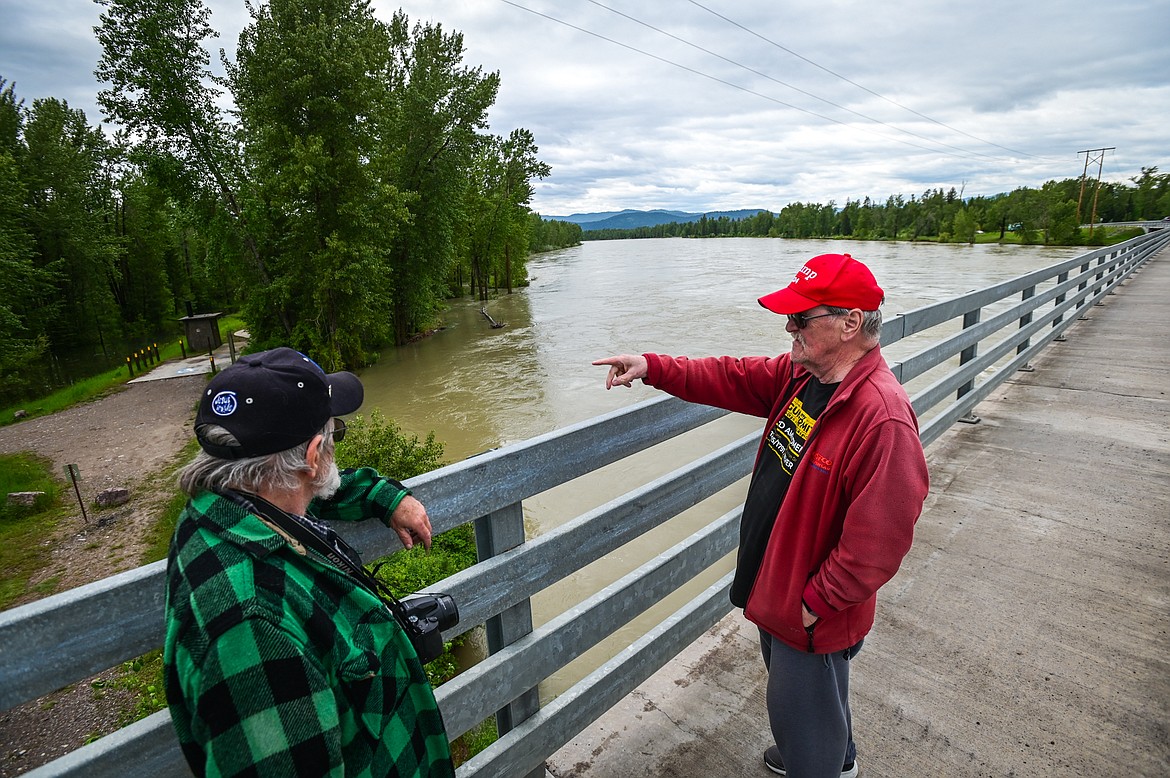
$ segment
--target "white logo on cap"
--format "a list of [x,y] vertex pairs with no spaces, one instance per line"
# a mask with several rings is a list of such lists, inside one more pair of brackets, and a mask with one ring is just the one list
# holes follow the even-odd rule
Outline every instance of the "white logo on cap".
[[818,274],[816,271],[812,270],[806,265],[801,268],[797,273],[794,279],[794,284],[802,280],[802,278],[806,279],[810,281],[816,278]]
[[237,402],[236,393],[232,391],[222,391],[215,396],[211,402],[211,408],[212,412],[219,416],[228,416],[234,413],[237,408]]

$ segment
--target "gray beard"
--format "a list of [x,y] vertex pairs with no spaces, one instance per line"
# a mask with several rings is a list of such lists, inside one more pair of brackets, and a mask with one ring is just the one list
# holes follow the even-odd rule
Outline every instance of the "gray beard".
[[330,461],[324,473],[318,476],[314,485],[314,496],[318,498],[326,500],[332,497],[337,491],[341,484],[340,473],[335,461]]

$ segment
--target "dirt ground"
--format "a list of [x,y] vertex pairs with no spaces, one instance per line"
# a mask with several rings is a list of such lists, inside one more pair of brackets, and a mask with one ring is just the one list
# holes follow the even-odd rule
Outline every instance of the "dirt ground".
[[[83,517],[71,486],[64,491],[64,503],[71,506],[72,516],[61,522],[43,541],[51,548],[51,563],[31,584],[45,584],[50,592],[60,592],[143,564],[143,536],[175,489],[169,476],[190,436],[195,406],[207,376],[199,375],[133,384],[98,400],[54,414],[0,427],[0,453],[32,451],[52,460],[56,474],[64,480],[66,464],[76,464],[81,474],[80,491],[85,502],[88,522]],[[118,673],[116,669],[0,714],[0,778],[18,775],[71,751],[96,735],[106,734],[119,728],[121,711],[129,704],[128,692],[103,685]],[[97,510],[92,506],[96,494],[109,487],[127,487],[131,501],[115,508]]]

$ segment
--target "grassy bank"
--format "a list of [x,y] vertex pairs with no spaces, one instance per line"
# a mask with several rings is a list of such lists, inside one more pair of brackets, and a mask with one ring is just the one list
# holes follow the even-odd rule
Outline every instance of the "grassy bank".
[[9,505],[5,500],[0,506],[0,611],[31,592],[41,594],[53,591],[58,583],[56,579],[45,580],[34,588],[29,582],[48,565],[52,548],[44,544],[44,538],[58,523],[66,511],[58,505],[61,486],[52,473],[52,464],[47,460],[29,453],[0,455],[0,495],[16,492],[45,492],[32,507]]

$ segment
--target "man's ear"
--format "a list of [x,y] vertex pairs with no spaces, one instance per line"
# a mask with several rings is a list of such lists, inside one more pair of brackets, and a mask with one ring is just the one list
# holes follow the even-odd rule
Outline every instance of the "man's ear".
[[864,315],[860,309],[852,309],[845,317],[845,325],[843,329],[843,338],[850,339],[860,334],[864,323]]
[[316,477],[318,467],[321,461],[322,444],[324,440],[324,436],[318,433],[310,442],[306,454],[306,458],[305,462],[311,476]]

